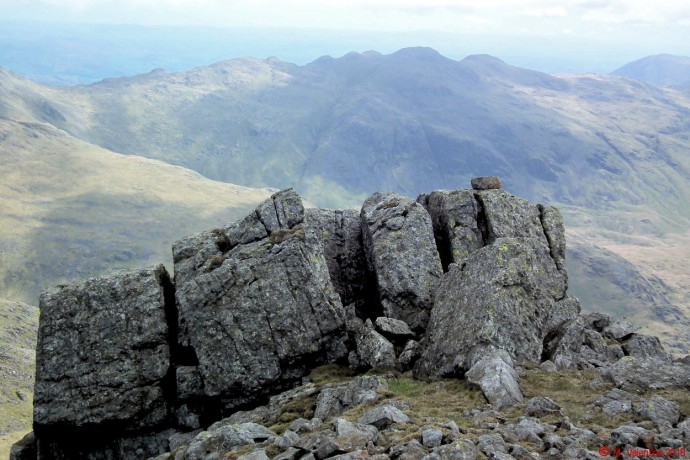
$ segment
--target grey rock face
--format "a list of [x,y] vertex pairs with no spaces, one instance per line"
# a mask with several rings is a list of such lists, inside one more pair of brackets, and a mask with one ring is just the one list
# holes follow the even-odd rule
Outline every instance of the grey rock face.
[[476,460],[476,448],[470,441],[464,440],[458,440],[450,444],[441,446],[434,449],[432,453],[424,457],[423,460]]
[[175,243],[173,252],[176,274],[176,297],[179,309],[181,344],[191,346],[197,357],[206,395],[223,397],[227,407],[251,401],[253,397],[280,387],[305,375],[310,368],[346,355],[347,351],[341,341],[344,332],[345,316],[339,297],[333,288],[321,245],[311,228],[304,222],[304,210],[299,196],[292,190],[285,190],[274,195],[243,220],[217,231],[200,234]]
[[375,322],[377,329],[386,336],[396,338],[413,337],[413,333],[405,322],[391,318],[383,317],[378,317]]
[[506,352],[494,352],[489,353],[483,357],[467,372],[465,376],[469,382],[476,384],[480,387],[484,395],[491,405],[498,410],[501,410],[512,406],[522,401],[523,397],[517,382],[517,375],[512,366],[512,362]]
[[186,450],[184,458],[188,460],[205,460],[209,454],[216,453],[222,455],[233,450],[238,447],[246,445],[251,445],[263,441],[276,439],[277,435],[274,432],[260,425],[253,423],[243,423],[245,424],[230,425],[220,424],[211,426],[207,431],[199,433],[194,439]]
[[432,294],[442,273],[442,269],[434,238],[430,216],[421,205],[407,198],[394,194],[385,194],[376,193],[365,201],[361,211],[364,245],[369,268],[373,271],[376,281],[379,298],[385,316],[404,321],[415,331],[422,331],[426,326],[433,300]]
[[564,278],[558,270],[549,253],[549,249],[538,240],[530,239],[501,238],[494,243],[470,254],[462,268],[454,264],[444,276],[439,286],[427,332],[425,346],[415,368],[415,375],[422,378],[447,376],[460,373],[473,365],[468,359],[476,344],[488,345],[507,351],[516,361],[541,362],[542,344],[547,332],[543,327],[543,323],[556,302],[564,296],[566,287]]
[[390,457],[405,460],[411,460],[423,458],[428,452],[421,444],[420,442],[415,439],[404,444],[400,444],[390,447]]
[[478,222],[479,207],[473,193],[468,190],[456,190],[452,191],[435,191],[428,195],[422,195],[417,199],[426,209],[431,216],[436,242],[441,258],[444,270],[447,270],[450,263],[460,263],[471,253],[484,246],[483,237]]
[[504,439],[498,434],[489,434],[487,435],[483,435],[478,438],[478,449],[485,454],[490,457],[491,457],[497,453],[507,453],[507,447]]
[[605,367],[623,357],[623,351],[619,345],[608,345],[606,341],[596,329],[603,330],[602,324],[608,325],[608,317],[595,318],[591,315],[579,316],[574,319],[564,322],[549,338],[545,346],[544,355],[552,361],[559,369],[587,369]]
[[421,352],[421,347],[418,341],[413,340],[409,340],[406,344],[403,350],[398,357],[397,362],[396,368],[401,371],[406,371],[412,368],[414,364],[419,357]]
[[639,415],[657,424],[661,424],[665,422],[674,426],[680,419],[680,409],[677,403],[667,400],[659,396],[653,396],[653,397],[637,406],[636,413]]
[[21,440],[12,445],[10,452],[9,460],[34,460],[37,458],[36,445],[36,439],[34,433],[30,432],[24,436]]
[[500,179],[496,176],[482,176],[471,179],[471,186],[473,190],[478,190],[501,189],[502,185]]
[[305,219],[310,226],[314,227],[314,231],[321,243],[330,274],[332,283],[344,306],[354,304],[360,316],[371,316],[370,310],[375,288],[369,280],[365,253],[363,247],[361,218],[358,212],[354,210],[341,210],[307,209],[305,213]]
[[553,307],[548,311],[548,315],[544,327],[545,335],[552,335],[556,333],[560,327],[568,321],[575,319],[580,314],[581,308],[578,298],[567,297],[555,303]]
[[614,320],[610,325],[606,326],[603,330],[603,334],[605,337],[617,340],[625,339],[633,333],[640,329],[640,325],[636,325],[624,320]]
[[357,423],[353,423],[341,418],[337,418],[332,423],[336,436],[335,443],[340,451],[350,452],[356,449],[363,448],[370,442],[376,442],[378,435],[378,431],[374,426]]
[[41,297],[40,306],[41,310],[37,356],[34,413],[35,426],[39,439],[44,433],[44,427],[53,424],[72,426],[76,431],[81,426],[109,423],[115,433],[138,432],[157,427],[167,420],[169,407],[166,403],[166,385],[174,384],[174,377],[170,371],[170,354],[166,313],[166,292],[170,282],[164,266],[117,273],[46,291]]
[[[476,193],[476,197],[483,213],[485,228],[481,229],[485,235],[484,244],[490,244],[498,238],[533,238],[541,241],[548,247],[548,240],[544,232],[539,207],[535,205],[530,205],[528,201],[513,196],[502,190],[487,190]],[[554,236],[553,240],[560,240],[559,236]]]
[[551,250],[551,254],[559,270],[563,272],[566,272],[565,259],[566,244],[565,235],[565,230],[562,217],[560,212],[555,206],[546,206],[540,204],[538,206],[542,228],[546,237]]
[[438,447],[442,444],[443,438],[443,431],[436,429],[431,428],[422,430],[422,444],[426,447],[430,448],[434,448]]

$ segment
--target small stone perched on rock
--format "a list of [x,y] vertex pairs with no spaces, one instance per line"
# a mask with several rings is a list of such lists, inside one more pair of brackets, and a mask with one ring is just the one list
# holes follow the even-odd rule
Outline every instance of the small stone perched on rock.
[[502,185],[500,179],[496,176],[481,176],[471,179],[471,185],[472,189],[476,190],[480,190],[501,189]]

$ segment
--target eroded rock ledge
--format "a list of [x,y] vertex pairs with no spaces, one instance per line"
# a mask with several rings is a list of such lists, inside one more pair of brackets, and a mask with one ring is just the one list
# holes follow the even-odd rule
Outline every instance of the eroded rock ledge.
[[[245,410],[272,403],[271,396],[298,386],[315,367],[332,362],[360,371],[378,367],[410,371],[419,379],[464,378],[478,387],[495,410],[510,407],[522,401],[517,366],[528,365],[557,369],[602,369],[604,376],[620,388],[640,390],[654,383],[635,375],[635,365],[644,369],[657,363],[656,374],[669,376],[662,382],[670,387],[687,385],[688,365],[672,361],[656,338],[637,334],[634,326],[597,314],[581,316],[578,300],[567,296],[564,227],[559,211],[552,206],[532,205],[503,191],[497,178],[477,178],[471,190],[437,191],[414,200],[393,194],[373,194],[360,211],[305,210],[300,198],[291,188],[277,193],[241,221],[180,240],[173,245],[174,281],[162,266],[121,272],[46,291],[41,298],[34,415],[34,435],[13,447],[12,459],[137,459],[157,456],[171,450],[186,435]],[[324,458],[350,451],[347,447],[375,444],[380,426],[366,421],[356,425],[336,418],[328,449],[317,452],[320,440],[280,440],[290,455],[276,458]],[[274,432],[248,423],[225,424],[241,446],[274,437]],[[346,389],[319,393],[340,408],[355,396]],[[422,440],[427,452],[444,444],[437,432],[427,432]],[[368,390],[357,391],[363,399],[375,397],[380,382],[370,379]],[[211,438],[199,440],[205,453],[215,452]],[[190,447],[182,458],[209,458]],[[341,444],[353,436],[364,443]],[[394,408],[381,409],[390,420]],[[322,409],[324,419],[336,416]],[[474,453],[475,445],[461,448]],[[386,458],[399,455],[380,452]]]

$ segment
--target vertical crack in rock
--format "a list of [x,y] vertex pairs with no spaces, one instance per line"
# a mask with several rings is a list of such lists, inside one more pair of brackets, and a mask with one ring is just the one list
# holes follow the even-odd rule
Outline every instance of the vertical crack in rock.
[[451,263],[461,263],[473,252],[484,246],[484,238],[478,224],[477,214],[478,210],[477,201],[472,192],[468,190],[456,190],[452,191],[435,191],[428,195],[420,195],[416,201],[425,207],[431,218],[436,244],[443,268],[446,274]]
[[484,202],[480,193],[475,192],[473,195],[477,204],[477,225],[480,231],[482,237],[483,245],[488,245],[492,243],[494,239],[491,234],[489,228],[489,222],[487,217],[486,210]]
[[559,210],[553,206],[546,206],[538,203],[539,216],[543,232],[549,245],[551,256],[557,266],[558,270],[565,274],[566,270],[565,263],[565,250],[566,244],[563,220]]
[[433,214],[429,203],[430,195],[426,194],[423,194],[417,197],[417,202],[421,204],[430,216],[434,233],[434,238],[438,254],[441,261],[443,273],[447,273],[449,265],[453,262],[452,251],[450,241],[450,236],[446,225],[442,225],[437,217]]
[[172,417],[177,405],[177,366],[185,363],[181,361],[186,350],[183,350],[178,341],[178,314],[175,299],[175,289],[167,270],[162,270],[157,273],[157,280],[163,291],[165,320],[167,325],[166,339],[168,343],[170,357],[168,370],[166,374],[161,380],[161,384],[163,396],[168,403],[168,417]]
[[321,243],[333,287],[340,296],[343,306],[357,317],[364,319],[369,318],[374,319],[382,315],[382,308],[379,302],[374,278],[369,274],[364,247],[360,214],[354,210],[338,210],[310,209],[305,212],[305,218]]

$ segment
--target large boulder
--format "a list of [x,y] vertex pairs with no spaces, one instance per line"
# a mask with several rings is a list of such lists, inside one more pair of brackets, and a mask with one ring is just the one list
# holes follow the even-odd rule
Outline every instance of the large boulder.
[[415,374],[422,378],[460,375],[473,366],[477,359],[470,359],[476,345],[489,346],[507,351],[511,357],[519,362],[540,362],[543,342],[547,332],[544,325],[557,301],[564,297],[566,289],[565,278],[557,268],[547,246],[540,240],[532,238],[500,238],[492,244],[472,253],[461,267],[455,263],[444,276],[439,286],[427,331],[423,351],[415,369]]
[[199,234],[177,242],[173,248],[177,300],[180,325],[180,342],[193,350],[203,382],[205,395],[220,398],[226,410],[295,383],[313,367],[347,356],[343,342],[345,314],[338,295],[333,288],[321,245],[312,228],[304,219],[304,210],[300,197],[290,188],[275,194],[244,219],[227,227]]
[[416,332],[423,331],[426,326],[433,301],[433,293],[443,271],[436,245],[430,216],[420,204],[407,198],[391,193],[386,194],[376,193],[364,202],[361,212],[363,231],[363,240],[369,268],[374,274],[380,302],[385,316],[404,321]]
[[[34,409],[34,428],[42,453],[59,458],[84,455],[94,449],[101,448],[111,440],[152,432],[162,427],[168,420],[167,388],[174,387],[174,374],[171,367],[168,324],[175,308],[165,303],[170,300],[171,284],[164,266],[152,268],[121,272],[47,290],[40,298],[41,313],[38,336]],[[97,425],[109,426],[108,430],[92,430]]]

